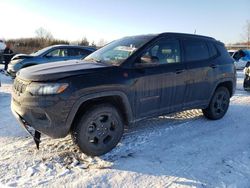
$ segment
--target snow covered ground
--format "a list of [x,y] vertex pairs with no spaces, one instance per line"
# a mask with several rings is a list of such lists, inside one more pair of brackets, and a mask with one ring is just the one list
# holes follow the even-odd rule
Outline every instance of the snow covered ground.
[[13,187],[115,187],[230,187],[250,188],[250,94],[242,89],[243,76],[242,72],[238,72],[237,92],[231,100],[229,111],[223,119],[216,121],[210,121],[204,118],[200,110],[192,110],[156,118],[141,122],[127,130],[120,144],[111,152],[101,157],[89,157],[81,153],[73,144],[70,137],[54,140],[43,136],[39,151],[35,149],[33,141],[17,123],[10,110],[11,87],[12,79],[0,73],[2,84],[0,90],[0,187],[6,186]]

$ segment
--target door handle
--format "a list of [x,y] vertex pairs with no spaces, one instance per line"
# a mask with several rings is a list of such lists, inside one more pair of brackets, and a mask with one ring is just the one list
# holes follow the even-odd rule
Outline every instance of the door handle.
[[176,69],[176,73],[175,71],[176,74],[180,74],[185,71],[183,70],[185,69]]
[[211,64],[210,67],[214,69],[218,67],[217,65],[213,64]]

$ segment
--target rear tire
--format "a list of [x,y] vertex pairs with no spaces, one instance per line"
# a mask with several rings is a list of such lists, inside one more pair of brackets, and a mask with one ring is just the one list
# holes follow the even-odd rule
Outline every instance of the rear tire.
[[226,87],[220,86],[222,87],[217,88],[213,95],[213,96],[210,102],[208,107],[207,108],[202,110],[203,113],[206,118],[213,120],[217,120],[222,118],[226,113],[228,109],[230,101],[230,95],[229,91]]
[[123,134],[124,128],[122,119],[117,109],[113,106],[109,104],[102,104],[96,105],[91,107],[88,111],[84,113],[74,127],[71,134],[73,140],[78,146],[82,152],[88,155],[93,156],[99,156],[104,154],[110,151],[117,145],[121,138]]

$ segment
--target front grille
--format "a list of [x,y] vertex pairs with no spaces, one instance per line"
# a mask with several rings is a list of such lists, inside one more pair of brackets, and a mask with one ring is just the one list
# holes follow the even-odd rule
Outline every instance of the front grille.
[[14,80],[13,87],[15,92],[21,94],[25,92],[27,87],[29,83],[25,81],[21,80],[17,78]]

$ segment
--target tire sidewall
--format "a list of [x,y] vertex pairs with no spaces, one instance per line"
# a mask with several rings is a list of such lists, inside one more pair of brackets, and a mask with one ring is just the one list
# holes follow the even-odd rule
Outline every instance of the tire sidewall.
[[[230,94],[227,88],[223,87],[218,87],[220,88],[217,88],[213,96],[209,106],[209,110],[212,117],[211,119],[216,119],[214,120],[222,118],[226,113],[229,107],[230,99]],[[227,102],[228,100],[226,108],[223,112],[224,113],[217,114],[215,113],[213,105],[214,105],[216,98],[217,97],[219,93],[224,93],[227,97]]]
[[[107,104],[100,104],[102,105],[97,105],[92,107],[81,117],[76,126],[75,133],[75,141],[76,143],[79,147],[81,151],[88,155],[94,156],[98,156],[106,153],[112,150],[118,143],[123,135],[124,127],[121,117],[120,113],[118,111],[114,106]],[[89,143],[88,139],[87,130],[88,126],[87,126],[89,122],[93,121],[94,117],[103,113],[110,114],[113,118],[114,116],[116,123],[117,121],[117,127],[118,131],[116,135],[112,140],[111,144],[108,145],[104,148],[98,149]]]

